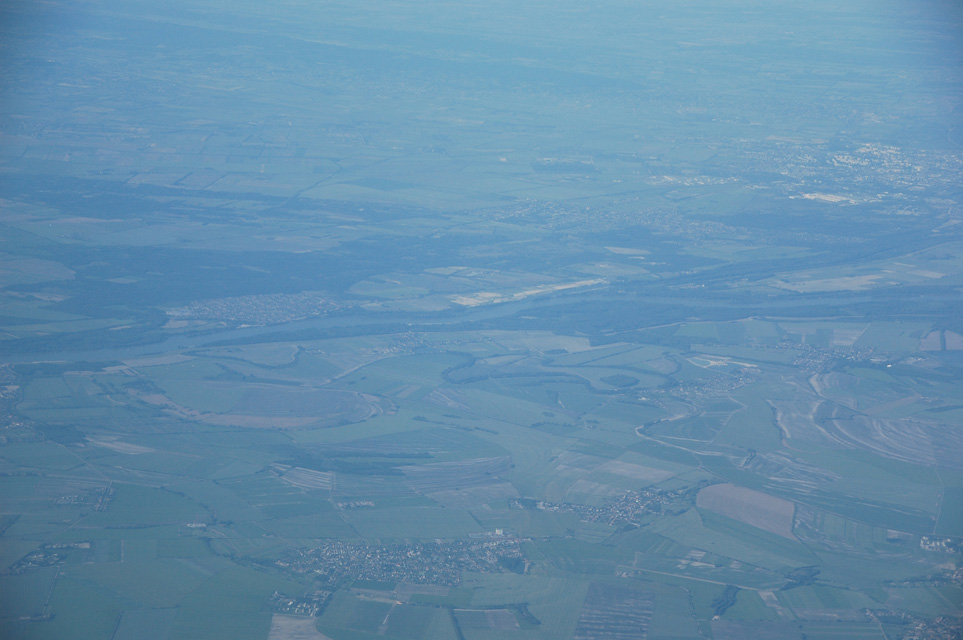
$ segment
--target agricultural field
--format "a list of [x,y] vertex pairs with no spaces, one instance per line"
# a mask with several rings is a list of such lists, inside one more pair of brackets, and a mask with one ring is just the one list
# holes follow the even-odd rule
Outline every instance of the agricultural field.
[[182,640],[525,640],[951,638],[963,633],[963,286],[960,13],[950,2],[896,0],[881,8],[856,0],[756,6],[753,2],[447,3],[381,1],[372,9],[344,3],[102,2],[13,0],[1,6],[0,214],[0,638],[14,640]]
[[574,636],[576,640],[598,639],[603,640],[629,640],[647,637],[648,621],[652,614],[653,598],[644,592],[634,592],[623,587],[592,582],[590,586],[584,602]]

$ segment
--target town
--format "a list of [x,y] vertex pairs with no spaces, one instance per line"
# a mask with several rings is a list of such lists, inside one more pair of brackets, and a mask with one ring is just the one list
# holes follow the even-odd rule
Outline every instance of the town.
[[464,540],[424,542],[382,545],[331,540],[314,547],[295,550],[275,562],[275,566],[301,574],[314,573],[321,582],[335,587],[352,580],[363,580],[390,583],[430,584],[453,587],[460,585],[462,572],[489,573],[515,572],[524,573],[529,565],[521,549],[522,540],[509,534],[496,534]]
[[662,514],[681,515],[694,504],[695,494],[710,483],[702,482],[691,486],[672,490],[643,489],[639,491],[629,491],[601,506],[594,506],[581,504],[548,502],[526,498],[519,498],[509,501],[512,507],[524,509],[575,513],[582,521],[605,524],[618,527],[633,526],[640,526],[645,515]]

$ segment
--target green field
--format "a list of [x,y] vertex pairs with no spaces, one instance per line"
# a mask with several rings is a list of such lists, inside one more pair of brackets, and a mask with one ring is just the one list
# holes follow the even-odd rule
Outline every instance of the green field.
[[935,531],[936,535],[959,536],[963,531],[963,488],[959,487],[946,487],[943,492],[943,498],[940,506],[939,515]]

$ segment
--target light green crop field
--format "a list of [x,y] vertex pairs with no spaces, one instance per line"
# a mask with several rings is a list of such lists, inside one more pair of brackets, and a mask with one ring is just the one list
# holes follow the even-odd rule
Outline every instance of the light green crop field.
[[740,589],[737,594],[735,604],[725,611],[724,619],[729,620],[773,620],[778,619],[778,616],[772,608],[768,607],[756,591],[745,589]]
[[[302,586],[283,579],[268,577],[252,569],[229,568],[210,577],[195,589],[186,594],[178,610],[172,635],[201,636],[215,638],[246,638],[265,637],[270,626],[270,615],[260,612],[260,608],[274,591],[299,592]],[[210,611],[217,611],[217,615],[211,615]]]
[[2,618],[7,619],[17,619],[43,616],[51,591],[58,576],[58,569],[54,567],[46,567],[33,572],[20,575],[11,575],[0,577],[0,593],[4,594]]
[[146,526],[155,525],[189,523],[206,520],[207,512],[198,504],[169,490],[133,485],[119,484],[113,486],[114,493],[107,510],[91,514],[84,521],[85,526],[115,526],[131,522],[137,522]]

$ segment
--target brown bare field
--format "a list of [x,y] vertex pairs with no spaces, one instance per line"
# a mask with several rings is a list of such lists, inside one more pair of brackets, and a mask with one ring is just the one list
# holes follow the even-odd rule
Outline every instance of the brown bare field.
[[699,492],[696,504],[701,507],[750,525],[790,539],[795,540],[792,529],[795,508],[792,502],[757,491],[727,483],[709,486]]

